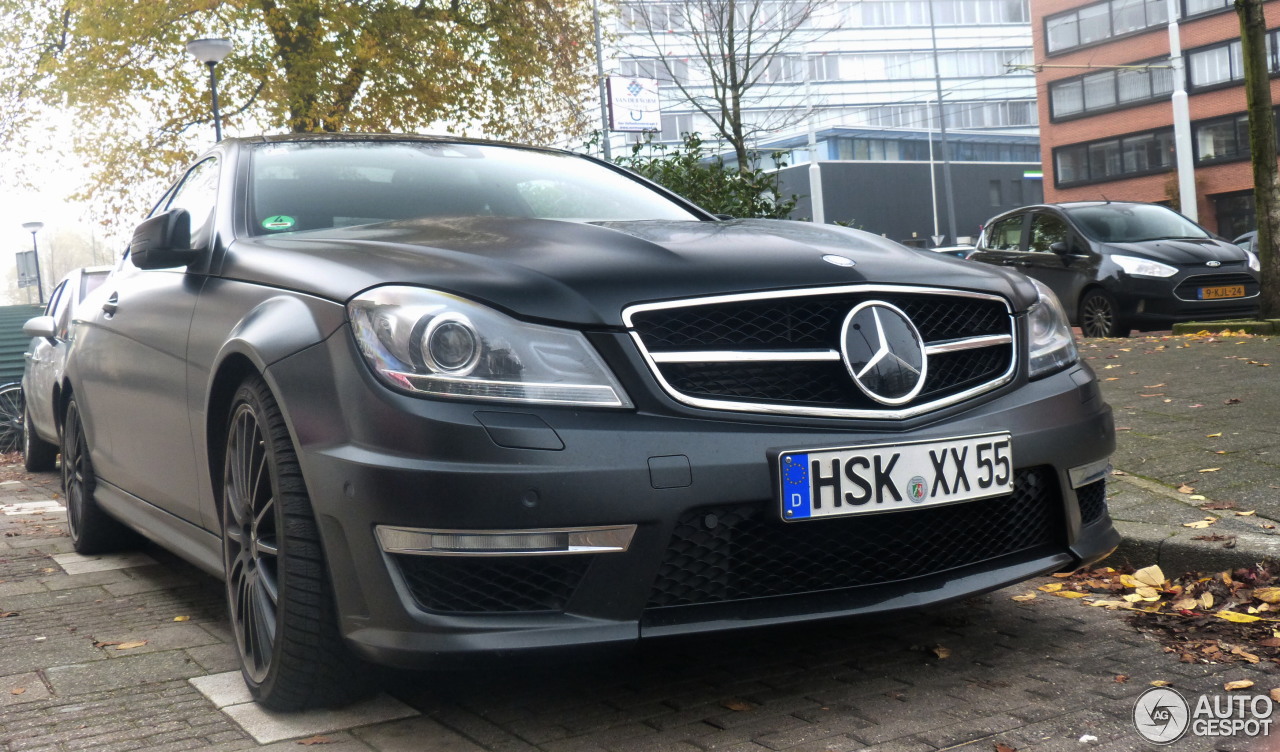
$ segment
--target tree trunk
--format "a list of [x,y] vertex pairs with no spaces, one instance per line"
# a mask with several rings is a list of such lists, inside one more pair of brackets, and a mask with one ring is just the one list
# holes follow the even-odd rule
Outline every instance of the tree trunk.
[[1270,76],[1266,56],[1266,24],[1261,0],[1234,0],[1240,22],[1252,167],[1253,171],[1257,237],[1256,251],[1261,263],[1260,319],[1280,319],[1280,257],[1275,244],[1280,238],[1280,185],[1277,181],[1277,156],[1275,121],[1272,103]]

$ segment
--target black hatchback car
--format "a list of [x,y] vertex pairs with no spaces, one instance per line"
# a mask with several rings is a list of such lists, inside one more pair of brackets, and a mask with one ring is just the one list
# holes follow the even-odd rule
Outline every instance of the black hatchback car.
[[1073,325],[1079,326],[1086,337],[1127,337],[1132,330],[1164,329],[1177,322],[1256,316],[1259,306],[1259,262],[1255,254],[1218,238],[1170,208],[1153,204],[1118,202],[1079,202],[1024,207],[995,217],[986,224],[970,260],[1017,268],[1055,291]]
[[407,136],[298,135],[222,141],[186,172],[137,229],[126,258],[102,287],[98,309],[80,317],[57,401],[71,538],[80,553],[128,545],[144,534],[223,579],[244,678],[259,702],[283,710],[342,703],[369,688],[360,661],[425,667],[450,655],[591,644],[885,612],[958,598],[1102,558],[1119,542],[1106,510],[1105,476],[1114,444],[1112,416],[1052,294],[1022,274],[946,257],[927,256],[855,229],[795,222],[721,219],[615,166],[568,152],[477,141]]

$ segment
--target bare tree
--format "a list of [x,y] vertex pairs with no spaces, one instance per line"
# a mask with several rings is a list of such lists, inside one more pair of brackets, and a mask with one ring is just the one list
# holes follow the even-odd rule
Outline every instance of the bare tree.
[[819,63],[803,57],[802,45],[823,35],[810,24],[818,10],[830,4],[828,0],[629,0],[623,3],[623,22],[645,33],[664,85],[674,86],[682,97],[714,124],[719,136],[733,147],[741,170],[749,168],[749,144],[761,132],[785,128],[800,122],[807,114],[802,83],[812,78],[810,67]]

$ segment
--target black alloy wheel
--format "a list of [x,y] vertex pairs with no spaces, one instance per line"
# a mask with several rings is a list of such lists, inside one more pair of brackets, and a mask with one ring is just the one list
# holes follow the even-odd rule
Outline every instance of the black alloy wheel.
[[256,701],[271,709],[287,711],[342,705],[366,695],[371,687],[368,670],[347,650],[338,631],[336,610],[319,534],[289,433],[278,407],[265,382],[253,376],[238,389],[232,403],[227,430],[222,495],[224,568],[229,611],[245,681]]
[[1083,335],[1087,337],[1128,337],[1132,328],[1120,324],[1118,308],[1114,299],[1110,294],[1100,289],[1094,289],[1087,292],[1080,304],[1079,324]]
[[139,546],[143,540],[141,536],[106,513],[98,504],[95,496],[96,480],[78,403],[74,397],[66,407],[62,435],[62,450],[63,458],[61,478],[67,512],[69,535],[76,552],[85,555],[104,553]]
[[55,469],[59,447],[55,444],[44,440],[35,433],[31,423],[29,410],[24,410],[22,429],[22,437],[24,461],[24,466],[27,471],[34,472],[49,471]]

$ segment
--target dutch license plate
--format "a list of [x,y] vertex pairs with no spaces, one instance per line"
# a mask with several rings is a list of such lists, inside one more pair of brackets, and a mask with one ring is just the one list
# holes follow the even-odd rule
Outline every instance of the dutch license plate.
[[1010,434],[1004,433],[934,441],[787,452],[780,455],[781,511],[783,519],[791,521],[903,510],[1002,495],[1012,493],[1013,477]]
[[1212,300],[1245,297],[1245,289],[1243,285],[1230,285],[1228,286],[1215,286],[1198,288],[1199,299],[1204,300]]

